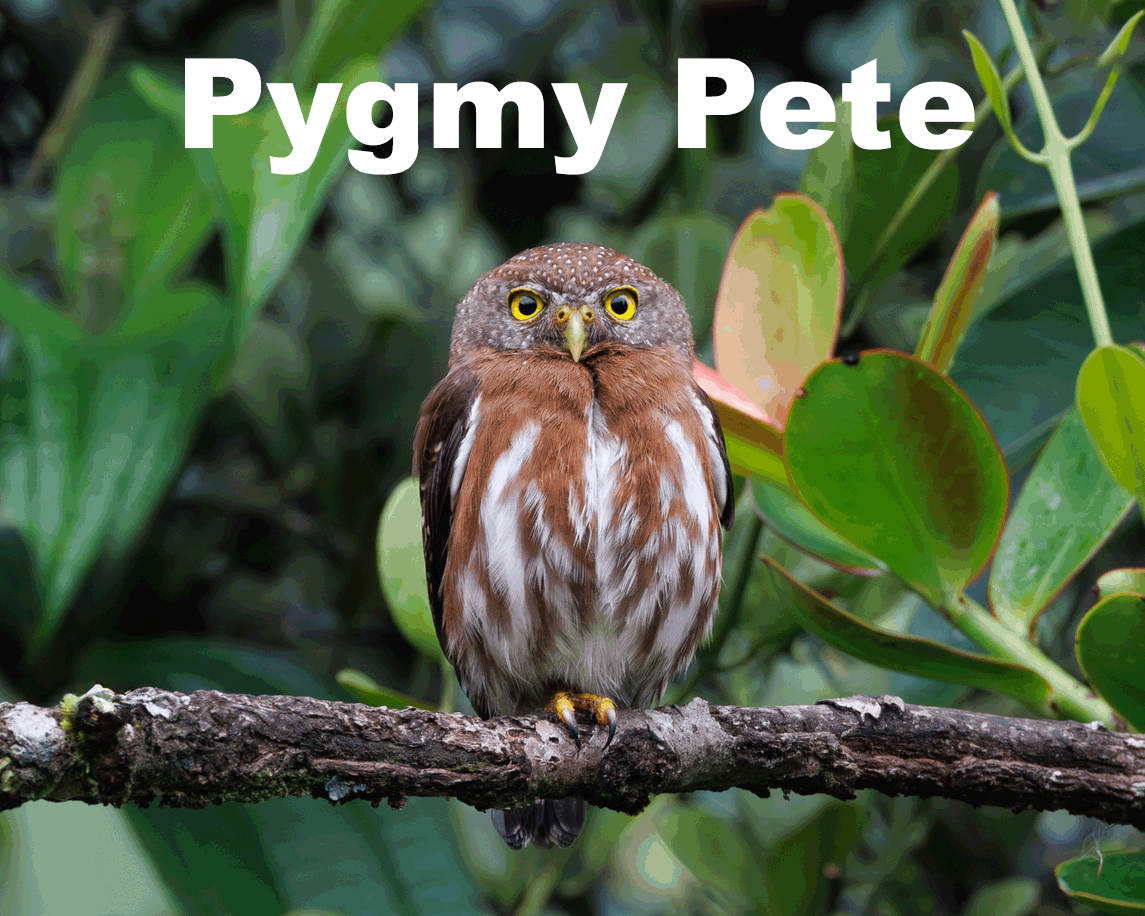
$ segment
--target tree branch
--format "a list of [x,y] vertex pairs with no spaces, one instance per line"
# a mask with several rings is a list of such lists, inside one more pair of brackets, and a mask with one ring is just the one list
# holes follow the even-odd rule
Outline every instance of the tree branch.
[[452,796],[479,808],[519,806],[536,797],[580,797],[596,805],[636,814],[656,794],[741,787],[765,796],[770,789],[848,798],[868,787],[893,795],[940,796],[979,805],[1057,809],[1145,829],[1145,736],[1109,732],[1101,724],[1007,718],[951,709],[907,705],[895,697],[851,697],[808,706],[748,708],[713,706],[697,699],[683,707],[621,711],[616,739],[604,752],[604,730],[588,726],[580,751],[556,720],[543,714],[489,720],[413,709],[393,710],[297,697],[259,697],[202,691],[187,695],[144,687],[119,696],[99,687],[50,710],[24,703],[0,704],[0,811],[40,798],[120,805],[129,802],[201,808],[222,801],[254,802],[280,796],[307,795],[337,803],[357,798],[399,806],[406,796]]

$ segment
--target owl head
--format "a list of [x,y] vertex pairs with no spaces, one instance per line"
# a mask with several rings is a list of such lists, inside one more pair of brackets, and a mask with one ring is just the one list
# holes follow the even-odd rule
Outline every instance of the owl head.
[[450,350],[450,364],[478,348],[488,347],[500,350],[532,350],[562,354],[575,361],[590,359],[594,347],[608,343],[636,348],[668,348],[690,367],[694,354],[691,325],[682,297],[675,289],[644,266],[614,250],[592,244],[560,243],[524,251],[482,276],[457,305]]

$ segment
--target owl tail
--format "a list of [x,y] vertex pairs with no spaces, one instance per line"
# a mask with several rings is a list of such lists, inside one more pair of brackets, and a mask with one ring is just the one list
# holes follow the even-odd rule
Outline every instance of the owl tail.
[[532,842],[539,848],[566,847],[572,844],[583,829],[587,812],[587,804],[583,800],[570,798],[557,800],[537,800],[531,805],[506,811],[492,810],[492,818],[495,829],[511,848],[520,849]]

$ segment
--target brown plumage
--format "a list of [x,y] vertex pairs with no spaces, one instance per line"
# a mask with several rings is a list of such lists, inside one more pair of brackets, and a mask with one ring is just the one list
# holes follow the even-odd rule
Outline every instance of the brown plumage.
[[[720,529],[732,519],[731,478],[719,424],[711,405],[692,377],[693,348],[688,316],[678,292],[650,271],[615,251],[591,245],[561,244],[524,252],[482,277],[457,306],[448,373],[424,402],[414,445],[414,474],[420,477],[429,593],[439,639],[475,709],[484,717],[532,710],[549,703],[579,739],[573,706],[592,710],[601,725],[615,725],[612,701],[642,707],[658,701],[672,676],[687,665],[710,628],[720,582]],[[494,825],[510,845],[569,845],[584,825],[584,803],[567,799],[494,814]]]

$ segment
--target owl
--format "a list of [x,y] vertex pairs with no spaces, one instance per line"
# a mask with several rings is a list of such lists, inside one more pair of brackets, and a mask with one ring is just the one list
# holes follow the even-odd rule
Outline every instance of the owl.
[[[438,638],[476,712],[486,718],[544,708],[556,714],[580,746],[579,709],[614,736],[617,704],[643,708],[658,701],[674,674],[686,667],[710,630],[721,580],[721,537],[733,518],[732,480],[720,425],[711,403],[693,379],[694,352],[689,318],[680,294],[646,267],[613,250],[591,244],[554,244],[521,253],[480,278],[456,307],[447,375],[424,400],[414,441],[414,475],[419,478],[428,591]],[[494,826],[510,847],[570,845],[584,826],[586,804],[566,798],[493,813]]]

